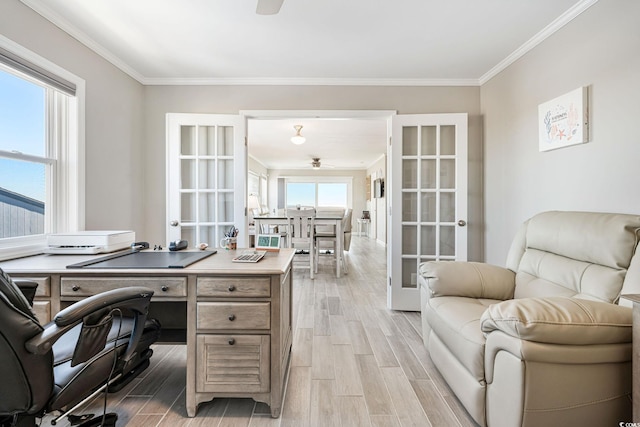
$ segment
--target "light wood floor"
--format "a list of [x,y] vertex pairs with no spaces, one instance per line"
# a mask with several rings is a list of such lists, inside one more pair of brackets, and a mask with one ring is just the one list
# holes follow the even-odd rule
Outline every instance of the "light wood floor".
[[[386,249],[368,238],[354,236],[348,257],[349,272],[340,279],[336,278],[330,256],[321,256],[319,272],[314,280],[309,279],[309,270],[296,270],[294,277],[294,333],[291,368],[282,415],[277,419],[270,418],[268,406],[249,399],[217,399],[200,405],[195,418],[187,418],[184,398],[186,349],[185,345],[155,345],[151,367],[119,393],[109,395],[108,412],[118,412],[118,426],[239,426],[278,426],[282,427],[351,426],[475,426],[434,367],[422,342],[419,313],[390,311],[386,307]],[[101,399],[92,403],[84,412],[102,413]],[[58,425],[64,427],[69,424],[61,421]],[[45,418],[42,425],[50,425]]]

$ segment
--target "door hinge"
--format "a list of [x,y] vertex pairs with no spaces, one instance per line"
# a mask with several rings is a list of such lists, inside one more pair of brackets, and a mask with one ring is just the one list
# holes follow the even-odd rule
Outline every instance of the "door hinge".
[[391,277],[389,275],[388,280],[388,287],[391,287],[392,285],[391,281]]
[[248,145],[248,136],[245,136],[244,139],[245,143],[245,147],[249,146]]

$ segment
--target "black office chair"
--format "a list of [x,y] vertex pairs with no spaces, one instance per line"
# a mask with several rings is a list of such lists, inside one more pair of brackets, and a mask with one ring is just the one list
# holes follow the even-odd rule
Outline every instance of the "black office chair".
[[51,323],[40,325],[31,309],[31,303],[25,296],[33,297],[37,283],[20,281],[20,288],[0,268],[0,426],[34,426],[36,419],[43,417],[45,413],[59,412],[67,414],[108,386],[109,392],[120,389],[148,367],[152,351],[149,346],[159,338],[160,326],[157,321],[147,319],[148,308],[153,291],[143,287],[128,287],[101,293],[78,302],[59,312]]

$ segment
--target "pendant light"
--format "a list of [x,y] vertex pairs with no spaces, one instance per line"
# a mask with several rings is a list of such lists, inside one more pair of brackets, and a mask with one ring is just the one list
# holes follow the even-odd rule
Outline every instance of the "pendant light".
[[304,127],[301,125],[295,125],[294,128],[296,130],[296,134],[292,137],[291,138],[291,142],[297,145],[301,145],[302,144],[306,141],[305,137],[301,135],[301,129]]

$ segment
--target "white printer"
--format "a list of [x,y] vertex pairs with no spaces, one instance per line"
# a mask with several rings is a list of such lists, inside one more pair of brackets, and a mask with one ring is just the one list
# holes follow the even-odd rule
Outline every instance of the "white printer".
[[67,233],[51,234],[47,235],[47,248],[45,252],[51,254],[95,254],[112,252],[130,247],[135,240],[135,232],[131,231],[79,231]]

